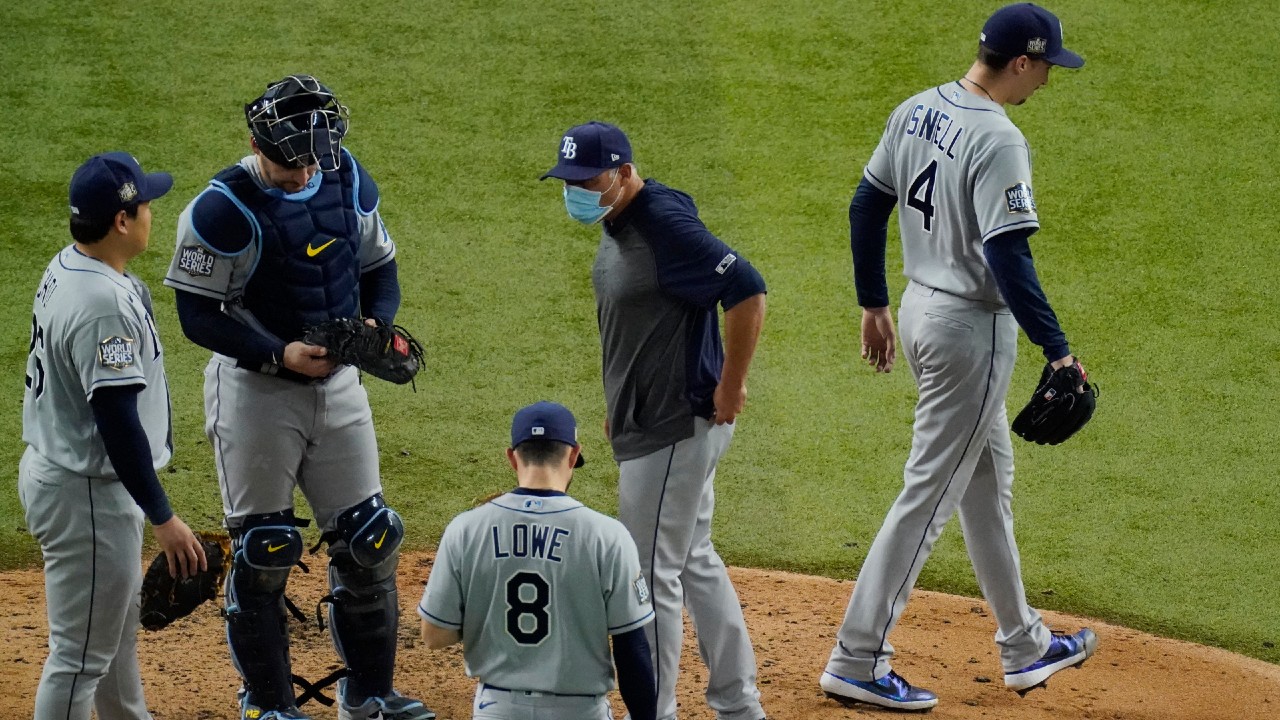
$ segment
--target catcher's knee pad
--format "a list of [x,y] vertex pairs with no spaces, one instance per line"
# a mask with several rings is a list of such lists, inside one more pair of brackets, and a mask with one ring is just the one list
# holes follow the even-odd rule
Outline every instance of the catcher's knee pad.
[[[267,516],[252,516],[231,530],[234,537],[234,555],[226,589],[226,612],[228,640],[233,662],[242,678],[251,704],[266,709],[280,709],[293,706],[294,700],[288,646],[287,620],[284,610],[283,595],[291,568],[300,560],[303,549],[302,537],[292,522],[292,514],[275,513]],[[266,522],[290,524],[261,524]]]
[[350,694],[375,697],[385,696],[391,693],[399,616],[395,573],[404,532],[403,522],[397,513],[387,506],[381,495],[377,494],[339,515],[329,533],[329,580],[331,589],[329,616],[335,647],[352,673],[346,686]]

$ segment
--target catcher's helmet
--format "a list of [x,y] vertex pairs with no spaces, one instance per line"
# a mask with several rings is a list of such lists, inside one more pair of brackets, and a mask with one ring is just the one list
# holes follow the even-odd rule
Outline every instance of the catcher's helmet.
[[317,163],[323,171],[336,170],[341,163],[340,142],[347,132],[349,112],[326,86],[310,75],[297,74],[268,85],[263,95],[245,106],[246,121],[258,147],[267,158],[286,167],[304,167]]

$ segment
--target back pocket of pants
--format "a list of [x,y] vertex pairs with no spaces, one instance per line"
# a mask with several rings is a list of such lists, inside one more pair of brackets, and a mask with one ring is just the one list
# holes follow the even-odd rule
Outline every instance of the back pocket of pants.
[[951,317],[929,312],[925,312],[923,316],[931,322],[952,329],[964,331],[971,331],[973,326],[963,321]]

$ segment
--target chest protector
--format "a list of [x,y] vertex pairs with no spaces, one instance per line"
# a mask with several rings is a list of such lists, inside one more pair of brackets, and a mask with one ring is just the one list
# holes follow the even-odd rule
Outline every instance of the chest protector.
[[302,337],[304,328],[336,317],[359,317],[360,239],[354,189],[355,177],[354,163],[345,163],[337,170],[324,173],[318,191],[306,200],[296,201],[276,197],[261,190],[247,171],[237,164],[219,173],[215,179],[223,183],[252,212],[261,230],[258,262],[239,302],[268,330],[286,342]]

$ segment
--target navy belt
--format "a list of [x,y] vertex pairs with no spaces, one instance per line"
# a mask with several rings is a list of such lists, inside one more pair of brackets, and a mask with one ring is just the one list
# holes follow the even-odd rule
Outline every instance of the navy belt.
[[482,689],[487,690],[493,690],[512,693],[521,693],[533,696],[572,697],[594,698],[599,696],[594,694],[570,694],[540,691],[513,690],[493,685],[486,683],[482,683]]

